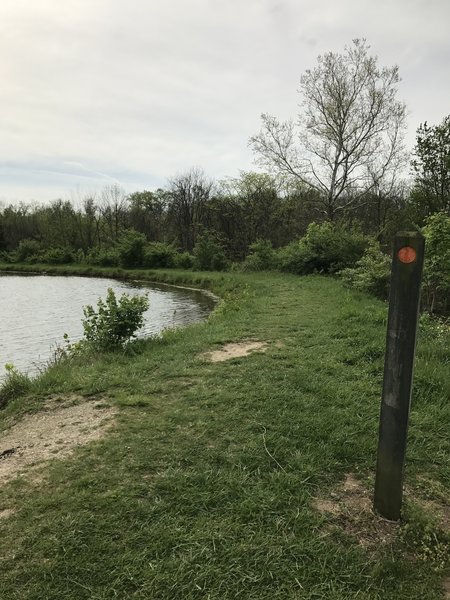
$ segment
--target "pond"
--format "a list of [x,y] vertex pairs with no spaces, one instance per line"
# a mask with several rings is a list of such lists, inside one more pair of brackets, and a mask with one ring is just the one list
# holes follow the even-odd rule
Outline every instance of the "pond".
[[112,288],[118,297],[125,292],[131,295],[147,293],[150,301],[150,308],[145,314],[145,322],[138,335],[142,337],[158,334],[164,329],[187,325],[206,318],[214,306],[214,299],[209,295],[201,291],[143,282],[126,282],[110,279],[63,276],[0,274],[0,381],[5,375],[4,365],[10,363],[23,372],[33,374],[39,371],[53,355],[57,345],[63,345],[63,337],[66,333],[72,343],[82,338],[83,306],[90,304],[96,309],[99,297],[105,299],[108,288]]

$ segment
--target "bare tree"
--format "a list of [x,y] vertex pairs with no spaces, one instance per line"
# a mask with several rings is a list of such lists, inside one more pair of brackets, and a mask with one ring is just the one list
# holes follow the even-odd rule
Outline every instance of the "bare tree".
[[101,193],[101,198],[99,208],[106,230],[107,237],[112,241],[117,241],[121,231],[126,225],[127,208],[126,195],[124,189],[116,183],[105,187]]
[[200,168],[193,168],[189,171],[175,176],[169,180],[169,217],[174,224],[181,248],[190,252],[192,251],[196,241],[199,227],[202,223],[205,213],[206,204],[209,200],[213,183],[204,173]]
[[301,77],[299,90],[302,95],[302,111],[296,124],[292,121],[281,122],[275,117],[266,114],[262,114],[262,130],[250,139],[250,143],[261,165],[278,174],[288,174],[319,193],[321,211],[332,221],[341,210],[358,205],[363,195],[387,174],[389,168],[401,150],[405,124],[405,105],[396,99],[397,85],[399,81],[398,66],[378,68],[377,57],[368,55],[369,47],[365,41],[356,39],[342,54],[330,52],[318,57],[318,65],[314,70],[309,70]]

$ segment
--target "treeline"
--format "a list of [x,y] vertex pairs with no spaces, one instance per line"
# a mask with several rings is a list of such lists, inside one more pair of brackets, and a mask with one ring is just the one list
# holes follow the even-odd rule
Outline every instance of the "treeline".
[[[248,255],[250,245],[261,239],[267,240],[277,249],[304,235],[310,222],[320,223],[327,220],[320,208],[320,199],[316,191],[290,185],[267,174],[255,173],[242,173],[240,178],[214,184],[199,168],[170,179],[167,188],[133,193],[128,195],[117,185],[109,186],[96,196],[86,196],[76,205],[71,201],[59,199],[45,205],[9,205],[0,210],[0,252],[20,261],[46,255],[56,261],[59,252],[62,262],[94,257],[113,250],[125,232],[131,230],[142,233],[147,241],[170,245],[178,251],[192,253],[199,239],[208,233],[220,243],[229,261],[241,261]],[[349,227],[358,225],[362,231],[387,245],[398,228],[422,226],[428,216],[442,208],[431,195],[420,193],[416,186],[411,190],[400,187],[386,196],[381,193],[369,192],[347,211],[342,211],[336,221]]]
[[301,182],[299,178],[263,173],[241,173],[239,178],[214,183],[201,169],[196,168],[172,178],[164,189],[127,194],[117,185],[107,187],[99,194],[82,198],[76,203],[60,199],[45,205],[10,205],[0,209],[0,260],[6,262],[63,264],[72,262],[102,266],[188,268],[207,270],[221,270],[229,268],[258,269],[278,269],[300,274],[313,272],[342,273],[347,282],[385,297],[388,283],[388,259],[382,251],[389,249],[394,233],[399,230],[423,228],[428,240],[425,301],[430,312],[450,313],[450,115],[438,126],[420,125],[411,166],[415,178],[409,186],[398,182],[387,187],[380,185],[369,186],[364,193],[350,187],[340,199],[340,209],[332,213],[326,208],[320,191]]

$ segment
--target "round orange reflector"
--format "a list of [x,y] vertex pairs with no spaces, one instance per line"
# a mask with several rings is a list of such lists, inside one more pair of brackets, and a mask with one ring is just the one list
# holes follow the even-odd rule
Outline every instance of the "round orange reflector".
[[415,261],[417,256],[416,250],[410,246],[407,246],[400,248],[397,255],[399,260],[403,263],[407,263],[407,264],[411,263]]

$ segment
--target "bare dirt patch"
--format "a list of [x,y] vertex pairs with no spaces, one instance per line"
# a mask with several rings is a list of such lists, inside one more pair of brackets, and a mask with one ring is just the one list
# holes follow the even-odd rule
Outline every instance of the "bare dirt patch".
[[72,395],[67,406],[67,399],[60,398],[60,401],[51,400],[45,410],[36,414],[28,415],[5,431],[0,432],[0,483],[4,483],[15,477],[40,466],[42,462],[54,458],[64,458],[68,456],[78,447],[103,437],[112,423],[113,409],[102,403],[85,400],[74,405],[74,398]]
[[318,511],[327,516],[332,524],[341,529],[356,539],[360,545],[366,548],[371,548],[383,544],[387,544],[392,542],[399,527],[397,523],[389,522],[372,511],[372,498],[363,483],[352,474],[348,474],[340,486],[330,494],[330,498],[315,498],[315,506]]
[[443,583],[443,587],[444,599],[450,599],[450,578],[446,578]]
[[212,362],[220,362],[240,357],[244,357],[255,351],[265,351],[267,348],[267,343],[253,340],[245,341],[227,344],[220,349],[208,352],[204,356]]
[[14,509],[0,509],[0,520],[10,517],[15,514],[15,513]]

